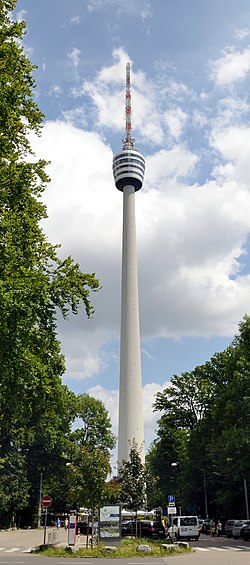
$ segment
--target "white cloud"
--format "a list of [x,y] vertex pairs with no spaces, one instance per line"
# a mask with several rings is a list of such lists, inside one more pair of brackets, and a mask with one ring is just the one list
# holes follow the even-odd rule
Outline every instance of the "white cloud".
[[170,133],[172,137],[176,140],[177,140],[181,137],[187,118],[187,114],[179,107],[173,107],[173,108],[169,110],[164,113],[164,117]]
[[250,29],[246,28],[242,28],[235,31],[235,37],[240,40],[244,40],[247,36],[248,38],[250,34]]
[[145,184],[152,188],[160,189],[163,191],[168,190],[168,183],[181,177],[184,177],[191,173],[198,160],[197,156],[193,154],[184,147],[180,145],[176,145],[172,149],[168,150],[163,149],[151,155],[146,158],[146,167]]
[[52,85],[49,91],[49,94],[52,95],[58,96],[62,94],[62,87],[59,85]]
[[[248,102],[237,97],[225,96],[216,107],[209,137],[211,152],[215,161],[211,167],[212,179],[202,184],[188,183],[200,166],[199,157],[184,144],[174,144],[146,156],[146,173],[144,187],[136,196],[137,234],[142,338],[225,335],[232,335],[245,312],[250,310],[250,280],[240,272],[249,231],[250,199],[249,147],[250,143],[250,128],[238,123],[248,111]],[[80,264],[84,272],[96,272],[103,289],[93,297],[96,312],[92,321],[87,321],[84,314],[59,329],[67,359],[67,378],[84,379],[104,373],[110,361],[106,346],[119,337],[122,203],[122,195],[115,189],[112,173],[112,153],[110,148],[97,133],[91,133],[78,127],[86,127],[84,108],[80,106],[63,114],[64,122],[46,122],[40,138],[33,138],[35,148],[39,156],[51,161],[48,171],[52,181],[45,194],[44,200],[48,207],[49,219],[43,224],[52,243],[62,242],[64,254],[71,254]],[[91,98],[96,112],[96,122],[115,131],[122,129],[125,63],[129,60],[125,51],[118,49],[113,53],[114,63],[109,67],[104,67],[92,82],[85,83],[84,88]],[[156,142],[165,137],[164,114],[156,103],[158,99],[154,86],[143,73],[133,71],[135,76],[133,98],[137,106],[135,113],[137,131]],[[177,121],[171,125],[171,113],[165,109],[165,115],[175,138],[181,136],[188,114],[176,105],[175,110]],[[206,125],[207,114],[198,112],[190,115],[201,127]],[[114,361],[119,373],[118,351]]]
[[72,124],[77,127],[81,127],[85,128],[87,125],[87,121],[85,109],[82,107],[77,107],[75,108],[70,110],[66,110],[62,111],[62,115],[66,122],[68,122]]
[[[142,337],[197,335],[230,335],[235,331],[237,322],[250,307],[250,277],[241,276],[238,261],[244,253],[244,245],[249,231],[250,195],[245,183],[249,176],[248,165],[249,130],[240,128],[214,133],[213,146],[221,156],[223,165],[225,159],[234,165],[221,175],[217,170],[217,177],[203,186],[186,184],[179,180],[191,171],[197,162],[197,157],[181,146],[153,154],[146,159],[147,169],[145,188],[136,195],[137,227]],[[103,346],[119,335],[122,197],[115,188],[112,176],[112,153],[98,135],[75,128],[72,124],[63,122],[46,122],[42,136],[33,142],[39,156],[52,160],[48,170],[52,181],[45,194],[45,201],[48,207],[49,218],[44,224],[50,240],[63,243],[63,252],[74,256],[85,272],[96,272],[104,288],[92,297],[96,310],[93,320],[87,321],[83,315],[63,326],[63,348],[69,360],[69,371],[76,379],[85,378],[103,371],[108,361],[103,352]]]
[[201,128],[205,126],[208,122],[208,119],[205,113],[201,112],[198,110],[194,110],[193,114],[192,115],[192,119],[194,127],[198,127]]
[[78,48],[74,47],[67,53],[67,56],[73,66],[73,67],[77,68],[80,60],[81,51]]
[[226,86],[236,82],[240,80],[244,79],[249,72],[250,68],[250,46],[241,51],[238,51],[233,48],[228,48],[219,59],[210,62],[211,72],[211,76],[215,82],[216,86]]
[[226,126],[233,123],[238,123],[242,116],[245,117],[245,115],[249,110],[249,105],[247,101],[239,98],[229,96],[219,100],[218,105],[218,112],[216,117],[213,121],[213,126],[219,127]]
[[[95,81],[85,83],[83,87],[77,90],[79,94],[85,93],[91,98],[94,106],[97,119],[97,124],[101,127],[113,128],[117,131],[123,131],[125,123],[124,116],[124,97],[125,71],[126,63],[130,61],[128,54],[121,48],[113,51],[113,56],[115,60],[114,64],[109,67],[105,67],[98,73]],[[149,142],[158,144],[162,142],[164,137],[164,130],[165,122],[162,118],[162,113],[158,103],[159,94],[153,82],[148,81],[144,73],[134,71],[132,62],[131,64],[132,68],[131,72],[132,94],[132,126],[139,134],[141,138]]]
[[218,173],[221,177],[225,177],[238,183],[239,183],[239,194],[241,190],[241,185],[245,186],[249,191],[250,179],[249,158],[250,128],[244,125],[234,125],[236,126],[220,127],[216,127],[212,130],[210,138],[211,145],[217,150],[226,162],[227,163],[218,165],[214,173]]
[[79,25],[80,23],[80,16],[76,15],[77,16],[72,16],[70,19],[70,23],[73,25]]
[[152,16],[152,11],[150,2],[147,0],[146,0],[143,7],[141,14],[141,17],[144,19],[146,19]]

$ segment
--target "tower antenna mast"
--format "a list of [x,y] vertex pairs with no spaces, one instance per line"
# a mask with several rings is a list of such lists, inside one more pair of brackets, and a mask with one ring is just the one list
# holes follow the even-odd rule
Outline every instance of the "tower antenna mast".
[[123,141],[123,148],[126,149],[130,149],[134,148],[134,138],[131,136],[132,130],[131,115],[132,117],[131,100],[130,75],[130,65],[129,61],[126,65],[126,84],[125,107],[125,138]]

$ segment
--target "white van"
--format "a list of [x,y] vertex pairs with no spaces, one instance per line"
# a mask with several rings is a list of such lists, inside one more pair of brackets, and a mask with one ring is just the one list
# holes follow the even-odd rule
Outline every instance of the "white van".
[[[197,516],[177,516],[173,518],[173,532],[176,539],[179,540],[184,538],[189,540],[192,538],[198,541],[199,537],[199,521]],[[169,529],[171,533],[172,524]]]

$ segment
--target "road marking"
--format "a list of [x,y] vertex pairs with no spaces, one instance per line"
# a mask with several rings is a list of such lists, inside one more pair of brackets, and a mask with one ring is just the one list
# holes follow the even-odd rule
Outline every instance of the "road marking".
[[4,550],[6,548],[4,547],[0,547],[0,550]]
[[196,550],[199,551],[204,551],[205,552],[210,550],[206,548],[202,548],[196,547],[194,548],[196,552]]
[[242,551],[243,550],[239,547],[225,546],[226,550],[238,551]]
[[212,550],[219,551],[228,551],[224,548],[214,547],[215,546],[209,548]]
[[9,553],[14,552],[20,550],[20,548],[18,547],[14,547],[12,548],[4,551],[6,552],[4,553],[9,552]]

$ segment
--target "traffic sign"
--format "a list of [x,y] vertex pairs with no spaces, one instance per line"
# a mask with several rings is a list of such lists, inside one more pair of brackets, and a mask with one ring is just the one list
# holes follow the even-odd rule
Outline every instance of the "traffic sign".
[[50,506],[52,502],[52,498],[51,497],[47,495],[48,496],[43,496],[42,501],[42,505],[46,507]]
[[168,495],[168,503],[175,503],[175,495]]

